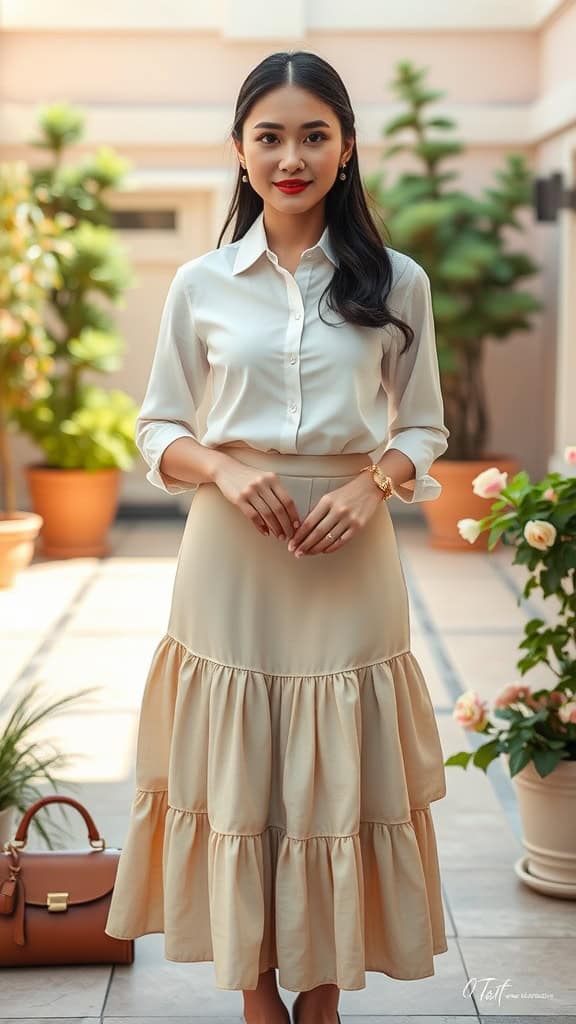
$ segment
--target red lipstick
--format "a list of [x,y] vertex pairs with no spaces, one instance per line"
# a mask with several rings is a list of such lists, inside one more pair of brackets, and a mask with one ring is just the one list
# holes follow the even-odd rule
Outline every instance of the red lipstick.
[[272,183],[285,194],[288,195],[296,194],[301,192],[312,182],[301,179],[288,179]]

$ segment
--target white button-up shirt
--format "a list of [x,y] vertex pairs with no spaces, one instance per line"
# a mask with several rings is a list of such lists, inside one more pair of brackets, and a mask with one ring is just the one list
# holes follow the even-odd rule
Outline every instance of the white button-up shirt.
[[[162,454],[174,439],[190,436],[209,448],[240,441],[262,451],[310,454],[363,452],[375,463],[389,447],[403,452],[414,463],[417,477],[394,489],[404,503],[432,500],[441,494],[441,484],[428,473],[434,460],[446,452],[449,432],[444,423],[429,281],[423,269],[410,257],[388,248],[393,268],[393,283],[387,306],[414,329],[415,338],[407,352],[399,356],[405,335],[390,325],[379,329],[349,324],[322,301],[320,318],[317,304],[338,263],[327,226],[317,244],[303,252],[294,275],[280,265],[276,254],[268,248],[262,212],[241,239],[212,250],[179,266],[172,280],[163,309],[149,381],[136,425],[136,443],[148,466],[147,480],[171,494],[195,490],[199,484],[169,484],[158,470]],[[203,430],[198,429],[197,412],[209,384],[212,395]]]

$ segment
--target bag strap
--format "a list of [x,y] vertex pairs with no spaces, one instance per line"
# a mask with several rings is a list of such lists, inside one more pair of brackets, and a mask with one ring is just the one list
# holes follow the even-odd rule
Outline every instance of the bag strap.
[[82,816],[87,826],[89,841],[92,846],[98,845],[103,850],[105,845],[92,817],[84,805],[74,798],[63,795],[55,794],[41,798],[27,809],[20,822],[12,844],[20,848],[25,847],[28,837],[28,829],[32,818],[43,806],[53,803],[66,803],[75,808]]
[[14,942],[21,947],[25,944],[25,888],[21,870],[20,858],[17,848],[13,847],[11,843],[7,842],[4,847],[10,857],[9,868],[9,876],[2,884],[0,892],[0,913],[9,914],[14,913],[14,902],[16,907],[13,931]]

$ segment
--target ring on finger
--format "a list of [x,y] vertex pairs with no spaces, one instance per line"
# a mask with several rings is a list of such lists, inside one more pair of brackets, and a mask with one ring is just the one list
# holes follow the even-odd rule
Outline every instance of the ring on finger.
[[352,535],[352,531],[348,528],[345,527],[343,531],[339,535],[335,537],[333,531],[329,531],[326,535],[326,539],[328,540],[328,548],[336,544],[340,544],[345,543],[349,540]]

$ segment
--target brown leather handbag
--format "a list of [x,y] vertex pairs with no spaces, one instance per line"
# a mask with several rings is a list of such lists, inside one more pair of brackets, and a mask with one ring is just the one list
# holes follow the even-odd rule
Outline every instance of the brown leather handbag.
[[[134,939],[114,939],[105,933],[104,929],[107,918],[121,850],[107,847],[86,807],[72,797],[55,794],[40,799],[27,809],[13,839],[6,841],[0,861],[0,966],[106,963],[131,964],[134,959]],[[43,806],[53,802],[68,803],[79,811],[86,822],[91,850],[50,850],[25,852],[29,824],[34,814]]]

